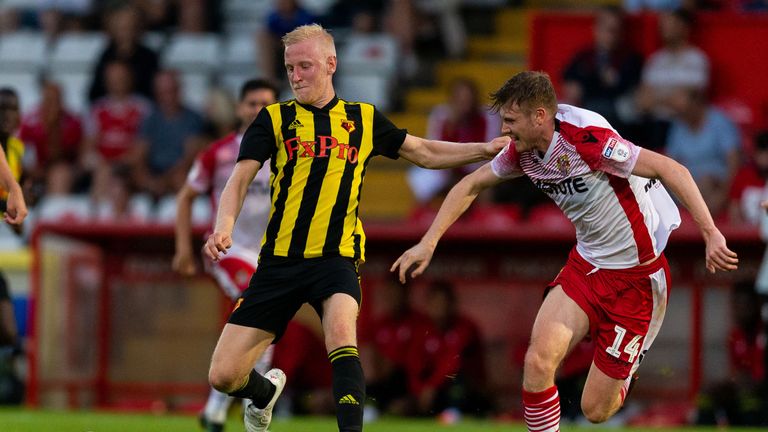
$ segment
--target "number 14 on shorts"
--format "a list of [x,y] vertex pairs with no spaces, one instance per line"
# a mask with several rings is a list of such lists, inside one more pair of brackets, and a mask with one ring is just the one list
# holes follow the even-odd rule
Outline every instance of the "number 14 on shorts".
[[[620,326],[616,325],[614,329],[616,333],[616,336],[613,343],[610,347],[606,348],[606,352],[615,357],[620,358],[622,352],[620,349],[626,334],[626,329]],[[640,340],[642,339],[642,335],[635,335],[626,345],[623,350],[623,352],[629,355],[628,363],[633,363],[640,350]]]

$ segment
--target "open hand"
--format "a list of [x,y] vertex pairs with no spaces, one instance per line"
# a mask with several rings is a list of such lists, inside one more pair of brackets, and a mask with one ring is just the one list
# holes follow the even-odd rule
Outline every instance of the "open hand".
[[738,261],[737,254],[726,247],[726,240],[718,229],[706,239],[706,266],[710,273],[714,273],[718,270],[723,271],[732,271],[737,269]]
[[[407,276],[414,278],[419,276],[425,271],[431,260],[433,253],[433,249],[421,243],[419,243],[406,251],[394,262],[390,269],[390,272],[399,271],[399,281],[404,284]],[[415,264],[416,268],[408,274],[409,269]]]

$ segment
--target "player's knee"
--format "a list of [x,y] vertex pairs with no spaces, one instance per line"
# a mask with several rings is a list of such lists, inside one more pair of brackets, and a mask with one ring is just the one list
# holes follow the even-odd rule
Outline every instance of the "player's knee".
[[586,398],[582,398],[581,408],[585,418],[592,423],[596,424],[605,422],[612,416],[613,410],[605,404],[598,401],[591,401]]
[[212,366],[209,371],[208,379],[211,386],[218,391],[225,393],[229,393],[236,390],[240,381],[240,377],[229,371]]
[[524,374],[526,378],[533,379],[547,379],[554,376],[557,366],[557,362],[547,356],[542,354],[531,348],[527,351],[524,362]]

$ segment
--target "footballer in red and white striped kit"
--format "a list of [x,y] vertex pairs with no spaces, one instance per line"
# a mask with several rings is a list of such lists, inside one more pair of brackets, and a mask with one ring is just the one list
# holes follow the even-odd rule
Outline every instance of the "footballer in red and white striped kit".
[[[176,249],[173,261],[173,269],[188,277],[196,272],[191,236],[191,209],[193,201],[198,194],[208,194],[214,214],[218,208],[221,193],[236,163],[243,133],[264,107],[277,101],[277,89],[271,83],[262,79],[253,79],[245,82],[241,88],[237,111],[241,129],[214,142],[197,156],[184,184],[177,196]],[[205,269],[216,281],[219,287],[231,300],[236,301],[248,286],[251,278],[257,267],[261,244],[261,238],[266,230],[271,206],[269,170],[260,170],[249,185],[240,215],[233,229],[234,243],[223,258],[216,262],[204,258]],[[201,421],[209,432],[223,432],[228,410],[233,398],[212,388],[201,416]],[[271,345],[259,359],[254,367],[259,373],[265,374],[272,364],[273,350]]]
[[595,423],[606,421],[623,405],[636,369],[658,333],[665,313],[670,286],[670,271],[663,252],[670,234],[680,223],[679,211],[664,187],[669,188],[690,212],[700,229],[706,243],[706,267],[711,272],[736,270],[738,262],[736,254],[727,248],[725,239],[716,227],[700,193],[687,169],[670,158],[639,147],[626,140],[599,114],[572,106],[557,104],[555,92],[548,75],[538,72],[521,72],[506,82],[491,98],[502,117],[502,133],[514,140],[490,162],[464,178],[450,191],[430,228],[418,244],[404,253],[392,266],[403,282],[409,269],[415,265],[411,277],[419,276],[428,266],[438,241],[450,225],[465,211],[480,192],[507,179],[526,175],[559,206],[576,228],[577,242],[565,266],[548,288],[548,293],[538,312],[524,364],[523,385],[524,416],[530,432],[553,432],[559,430],[560,402],[554,379],[557,368],[570,350],[589,333],[596,343],[596,350],[582,397],[582,409],[586,418]]

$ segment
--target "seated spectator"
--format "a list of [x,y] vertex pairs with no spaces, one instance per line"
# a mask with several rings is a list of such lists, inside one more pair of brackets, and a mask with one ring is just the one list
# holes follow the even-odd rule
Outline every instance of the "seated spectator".
[[363,339],[367,349],[361,350],[365,363],[367,395],[373,401],[375,409],[394,414],[403,414],[409,412],[411,401],[408,397],[407,373],[406,372],[408,352],[416,334],[426,330],[427,317],[412,308],[408,294],[410,287],[399,283],[394,277],[386,280],[380,288],[382,292],[376,297],[381,303],[381,311],[367,327],[370,331]]
[[704,90],[697,88],[678,88],[669,95],[669,105],[675,116],[670,128],[665,150],[668,155],[688,168],[701,191],[706,191],[704,198],[713,215],[718,215],[725,209],[730,185],[740,161],[740,132],[732,122],[720,111],[709,104]]
[[626,45],[624,39],[626,25],[622,11],[614,7],[606,7],[599,10],[595,19],[593,32],[594,36],[594,45],[581,51],[574,56],[564,71],[563,78],[562,98],[564,103],[575,105],[600,113],[619,130],[623,130],[617,111],[617,104],[631,95],[639,83],[643,59],[641,55]]
[[728,338],[729,375],[726,380],[714,385],[698,398],[697,423],[724,426],[768,426],[768,401],[761,397],[766,376],[766,335],[760,312],[760,300],[752,282],[742,282],[735,285],[732,294],[731,307],[733,322]]
[[[490,113],[487,108],[482,105],[476,83],[468,78],[459,78],[449,86],[448,101],[433,108],[429,114],[426,137],[432,139],[459,142],[474,142],[489,141],[500,134],[500,121],[497,115]],[[408,181],[416,200],[423,206],[438,208],[443,197],[452,186],[465,175],[474,170],[479,165],[470,165],[449,170],[429,170],[417,167],[409,168]]]
[[131,6],[123,6],[111,13],[108,18],[108,28],[110,39],[95,68],[89,94],[89,100],[93,102],[104,95],[107,91],[104,76],[106,72],[107,65],[117,60],[127,64],[134,84],[134,91],[147,98],[152,98],[152,80],[159,68],[159,64],[157,54],[141,42],[141,18],[137,10]]
[[695,0],[623,0],[623,6],[626,11],[630,13],[649,12],[669,12],[684,8],[688,9],[695,6]]
[[199,114],[183,105],[180,92],[180,83],[176,71],[165,70],[158,73],[154,82],[154,93],[156,102],[152,106],[150,112],[142,121],[136,146],[134,174],[135,185],[140,192],[146,192],[156,198],[177,192],[184,183],[188,171],[200,147],[194,138],[203,131],[204,120]]
[[132,92],[132,75],[129,67],[125,62],[113,61],[106,66],[104,77],[107,94],[95,102],[86,123],[86,138],[82,164],[92,175],[91,192],[96,202],[107,202],[111,196],[108,191],[112,173],[117,165],[132,165],[136,157],[135,144],[140,125],[151,108],[148,101]]
[[80,174],[79,161],[83,138],[82,124],[79,118],[66,110],[63,104],[60,85],[52,81],[45,81],[42,85],[42,99],[40,104],[23,117],[19,134],[27,146],[31,156],[27,158],[25,170],[32,185],[32,191],[40,191],[39,195],[43,194],[60,195],[72,193],[74,183]]
[[409,390],[415,399],[415,414],[426,415],[435,415],[458,410],[464,413],[480,414],[488,410],[488,401],[484,395],[485,377],[484,351],[480,331],[476,324],[469,318],[460,313],[454,288],[449,282],[439,281],[431,284],[427,289],[426,306],[425,312],[429,318],[427,330],[416,333],[408,353],[407,364],[407,373]]
[[274,82],[284,82],[286,78],[284,66],[282,61],[283,53],[282,36],[299,26],[316,22],[316,17],[302,7],[297,0],[276,0],[274,8],[267,16],[266,29],[258,35],[261,55],[261,70],[265,72],[266,78]]
[[663,148],[672,114],[669,105],[669,95],[678,88],[708,89],[710,81],[710,67],[708,58],[705,53],[690,43],[690,34],[694,23],[693,14],[683,10],[660,14],[659,27],[663,46],[649,57],[643,69],[640,87],[636,93],[634,104],[625,104],[619,108],[624,123],[634,123],[627,131],[627,138],[646,148],[657,150]]
[[729,193],[729,219],[732,224],[740,224],[747,223],[755,226],[759,224],[761,215],[764,210],[760,206],[768,179],[768,131],[764,131],[757,134],[754,140],[753,153],[748,162],[738,170],[731,185]]

